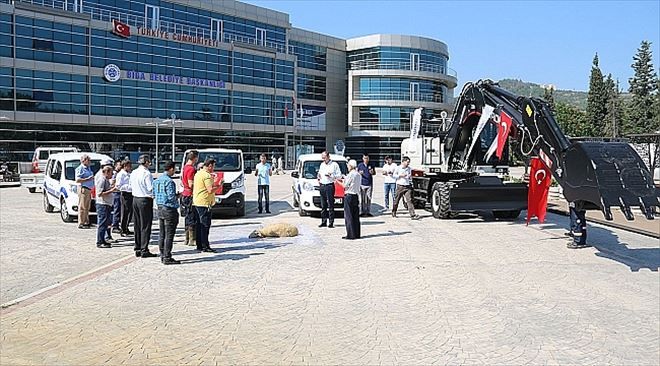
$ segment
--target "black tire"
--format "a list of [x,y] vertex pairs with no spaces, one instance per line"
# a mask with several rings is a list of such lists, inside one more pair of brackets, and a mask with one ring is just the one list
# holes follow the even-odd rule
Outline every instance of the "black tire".
[[493,211],[493,214],[495,218],[499,219],[510,220],[514,220],[518,218],[521,212],[521,210],[503,210],[499,211]]
[[413,199],[414,204],[414,208],[417,209],[426,209],[426,202],[425,202],[421,200],[415,200]]
[[68,212],[68,209],[66,205],[66,201],[62,198],[60,200],[60,214],[62,221],[66,223],[73,222],[75,218],[71,216]]
[[449,183],[445,182],[438,182],[433,185],[431,192],[431,206],[434,218],[445,219],[449,218],[453,216],[451,211],[450,198],[450,193],[451,187]]
[[53,206],[49,203],[47,195],[48,194],[44,189],[43,198],[43,205],[44,211],[48,213],[52,213],[54,210],[54,206]]
[[36,188],[34,187],[30,187],[32,188],[28,188],[29,193],[34,193],[36,192]]
[[236,209],[236,217],[244,217],[246,214],[246,209],[245,205],[242,206]]

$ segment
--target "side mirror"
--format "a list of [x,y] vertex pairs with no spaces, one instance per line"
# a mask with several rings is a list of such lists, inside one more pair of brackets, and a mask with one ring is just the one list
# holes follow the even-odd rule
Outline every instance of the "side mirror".
[[291,174],[292,177],[295,178],[299,178],[299,174],[298,171],[293,171]]

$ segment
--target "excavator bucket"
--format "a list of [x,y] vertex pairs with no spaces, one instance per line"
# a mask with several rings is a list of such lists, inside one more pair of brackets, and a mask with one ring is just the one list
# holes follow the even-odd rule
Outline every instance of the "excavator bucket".
[[653,219],[655,210],[660,207],[660,189],[654,186],[652,175],[635,150],[625,142],[574,141],[566,151],[563,160],[565,164],[562,174],[563,181],[564,195],[568,201],[583,202],[585,209],[596,208],[601,210],[608,221],[613,219],[611,208],[617,206],[628,220],[633,220],[634,216],[631,208],[638,207],[647,219]]

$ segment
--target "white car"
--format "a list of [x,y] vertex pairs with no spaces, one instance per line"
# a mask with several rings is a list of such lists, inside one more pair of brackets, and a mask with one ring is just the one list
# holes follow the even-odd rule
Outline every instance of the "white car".
[[[246,212],[245,199],[246,194],[244,169],[244,161],[242,151],[237,149],[198,149],[199,155],[198,163],[203,162],[208,158],[212,158],[216,161],[214,173],[222,172],[224,181],[222,189],[222,194],[216,194],[216,204],[211,208],[212,213],[232,213],[239,217],[245,216]],[[186,162],[186,157],[190,150],[186,150],[180,170],[175,178],[178,194],[184,190],[181,181],[181,176],[182,168]]]
[[[294,170],[291,174],[293,178],[292,186],[293,196],[293,206],[298,208],[299,216],[305,216],[312,212],[321,212],[320,184],[317,178],[318,172],[322,161],[321,154],[305,154],[299,156]],[[330,154],[330,159],[338,164],[343,175],[348,173],[347,161],[343,156]],[[343,211],[343,198],[335,198],[334,206],[336,211]]]
[[[101,160],[112,160],[109,156],[95,153],[84,153],[76,152],[74,153],[61,153],[50,155],[45,169],[43,191],[43,205],[46,212],[53,212],[55,208],[59,208],[61,218],[65,222],[71,222],[75,221],[78,215],[78,205],[79,203],[78,192],[80,185],[75,182],[75,170],[80,164],[80,157],[84,154],[89,155],[91,160],[91,167],[95,175],[100,168]],[[90,208],[90,214],[95,211],[95,199],[93,196]]]

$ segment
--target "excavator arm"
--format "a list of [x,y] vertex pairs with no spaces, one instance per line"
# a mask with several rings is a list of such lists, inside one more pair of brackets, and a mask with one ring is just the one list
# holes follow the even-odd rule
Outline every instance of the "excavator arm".
[[524,155],[539,157],[549,169],[562,188],[564,196],[584,209],[602,211],[606,220],[612,220],[611,207],[619,207],[628,220],[635,219],[631,208],[638,207],[647,219],[653,219],[655,208],[660,207],[660,190],[654,186],[651,174],[635,150],[624,142],[607,142],[600,140],[571,140],[565,136],[544,100],[515,95],[489,80],[466,84],[457,101],[452,123],[445,141],[445,153],[449,170],[470,170],[475,162],[475,154],[469,148],[475,129],[483,111],[495,111],[506,114],[511,118],[516,137]]

